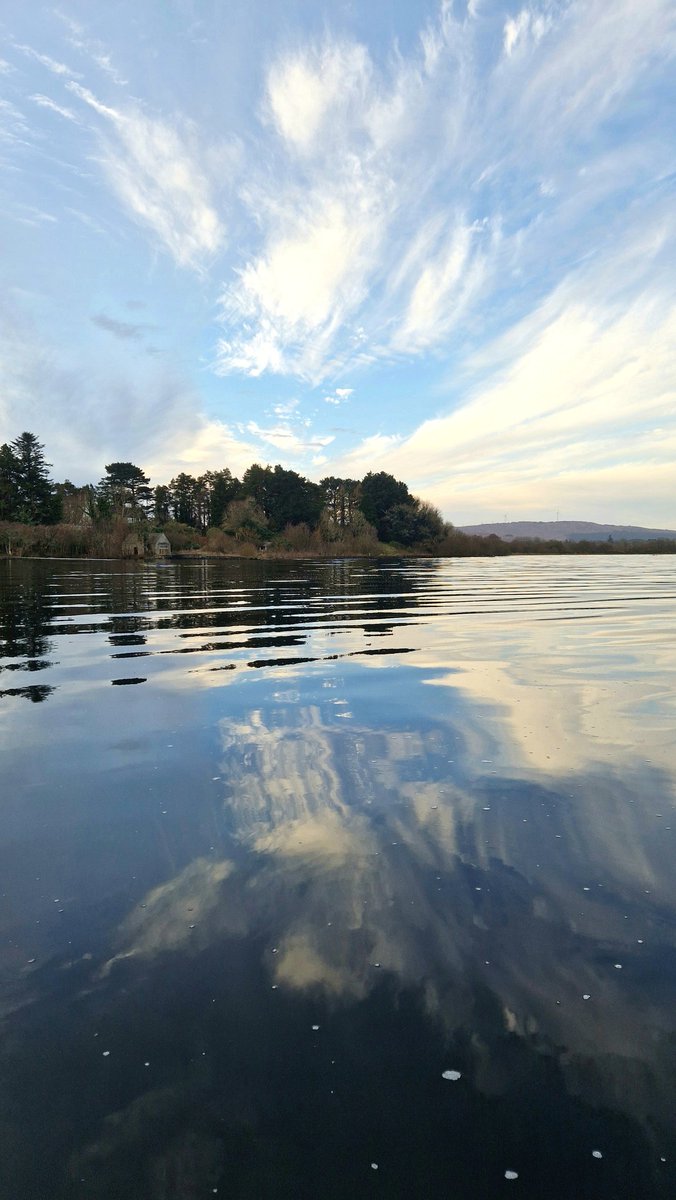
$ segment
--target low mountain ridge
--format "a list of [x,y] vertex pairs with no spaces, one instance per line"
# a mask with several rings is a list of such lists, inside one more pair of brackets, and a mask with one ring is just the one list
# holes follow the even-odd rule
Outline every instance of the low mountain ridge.
[[605,524],[587,521],[567,521],[521,521],[499,522],[458,526],[462,532],[484,536],[494,534],[507,542],[517,538],[538,538],[544,540],[553,539],[563,541],[606,541],[610,536],[615,541],[635,541],[652,540],[660,538],[676,539],[676,529],[656,529],[630,525]]

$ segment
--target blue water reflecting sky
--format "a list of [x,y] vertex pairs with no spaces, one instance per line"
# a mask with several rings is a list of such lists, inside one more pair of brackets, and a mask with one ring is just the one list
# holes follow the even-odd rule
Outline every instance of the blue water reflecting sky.
[[498,1196],[509,1185],[532,1197],[672,1196],[676,963],[672,840],[676,832],[673,621],[676,595],[669,559],[194,564],[163,566],[15,562],[3,565],[0,724],[3,745],[1,973],[5,1030],[0,1097],[9,1154],[1,1169],[8,1196],[269,1196]]

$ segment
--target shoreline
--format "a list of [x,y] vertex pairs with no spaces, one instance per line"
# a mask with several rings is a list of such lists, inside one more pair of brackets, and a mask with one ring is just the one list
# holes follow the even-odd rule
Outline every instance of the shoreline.
[[374,561],[398,558],[414,559],[517,558],[550,557],[566,558],[573,557],[662,557],[676,554],[676,547],[659,549],[649,542],[634,542],[630,548],[616,545],[611,549],[574,549],[575,543],[561,543],[562,549],[539,548],[498,550],[492,553],[488,550],[473,551],[468,553],[440,553],[433,550],[415,551],[394,548],[375,554],[333,552],[324,554],[301,551],[288,551],[245,553],[240,554],[214,551],[187,550],[157,558],[99,555],[58,555],[0,554],[0,562],[72,562],[87,563],[104,562],[156,567],[159,565],[211,560],[250,561],[296,561],[308,559],[322,561],[357,559]]

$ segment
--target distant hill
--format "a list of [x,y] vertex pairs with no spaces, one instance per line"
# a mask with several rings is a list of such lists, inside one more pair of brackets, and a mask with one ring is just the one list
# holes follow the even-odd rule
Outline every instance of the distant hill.
[[616,541],[640,541],[661,538],[676,539],[676,529],[655,529],[629,525],[616,525],[582,521],[511,521],[462,526],[458,527],[462,532],[484,536],[494,534],[507,542],[519,537],[570,541],[593,540],[606,541],[610,536]]

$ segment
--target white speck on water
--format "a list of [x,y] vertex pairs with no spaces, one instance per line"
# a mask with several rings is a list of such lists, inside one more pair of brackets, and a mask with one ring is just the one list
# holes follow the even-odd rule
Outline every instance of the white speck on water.
[[320,1026],[318,1025],[313,1025],[312,1028],[313,1031],[318,1031],[320,1028]]
[[381,965],[380,962],[376,962],[373,964],[375,968],[380,968]]
[[162,810],[162,815],[167,815],[167,811],[169,810]]
[[599,1150],[596,1150],[592,1151],[592,1156],[597,1159],[602,1159],[603,1155],[601,1151]]
[[622,969],[622,964],[620,963],[615,963],[614,965],[616,969]]
[[583,889],[584,891],[589,892],[590,890],[591,889],[587,886],[583,887]]
[[643,939],[637,939],[637,943],[639,944],[643,944]]
[[150,1066],[150,1062],[149,1061],[145,1061],[147,1062],[144,1062],[144,1067],[148,1068]]
[[518,1173],[512,1170],[506,1170],[504,1174],[505,1179],[514,1180],[518,1179]]
[[37,961],[36,960],[35,958],[29,958],[31,959],[27,960],[28,964],[33,964]]
[[584,1001],[591,999],[590,994],[583,994],[582,998],[583,998]]
[[455,1081],[459,1080],[461,1077],[461,1072],[456,1070],[450,1069],[446,1070],[442,1073],[442,1078],[446,1080]]
[[101,1053],[104,1058],[110,1056],[110,1051],[108,1050]]
[[278,986],[277,984],[273,984],[271,990],[277,990]]
[[379,1168],[379,1164],[374,1162],[373,1161],[370,1165],[373,1170],[378,1170]]

